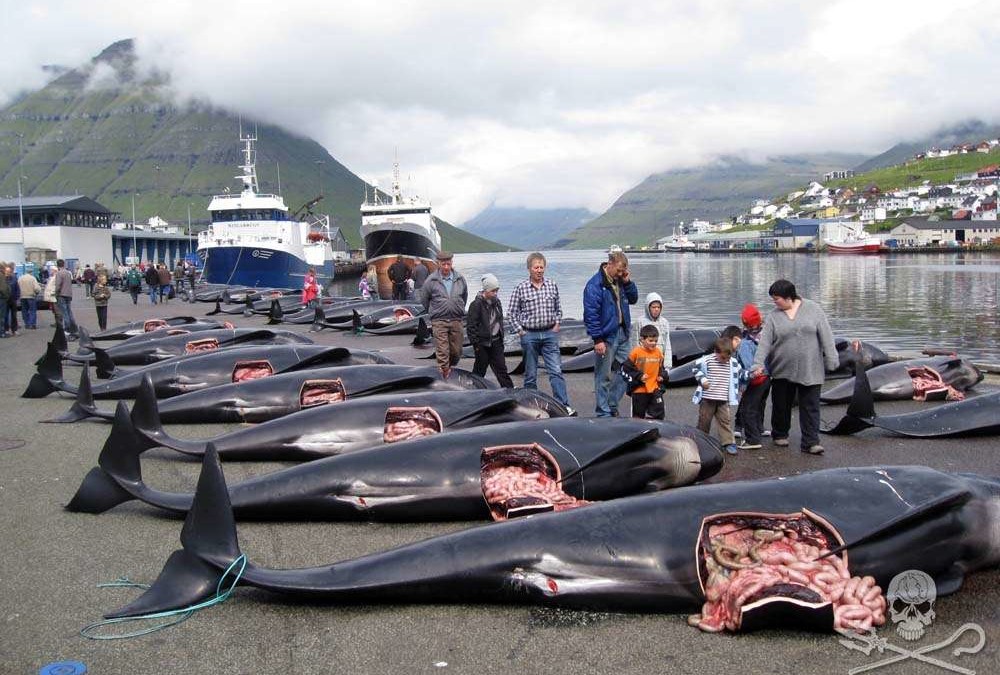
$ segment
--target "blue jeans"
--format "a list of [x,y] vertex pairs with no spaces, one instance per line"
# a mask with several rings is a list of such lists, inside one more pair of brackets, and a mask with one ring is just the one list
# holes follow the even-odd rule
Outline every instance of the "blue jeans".
[[27,328],[37,328],[37,300],[33,297],[31,298],[21,298],[21,310],[23,322]]
[[72,297],[58,296],[57,303],[62,313],[63,328],[65,333],[71,335],[75,335],[78,330],[76,322],[72,312],[71,305]]
[[561,361],[558,340],[558,333],[551,331],[527,331],[520,339],[523,352],[524,366],[524,389],[537,389],[538,356],[541,355],[547,373],[554,398],[565,406],[570,406],[564,378],[561,369]]
[[619,327],[618,332],[609,340],[605,342],[607,348],[603,357],[595,353],[595,394],[596,402],[595,411],[598,417],[617,415],[619,402],[625,393],[625,382],[619,375],[616,367],[628,359],[629,351],[629,336],[624,328]]
[[150,284],[152,285],[148,285],[148,293],[152,304],[157,304],[157,297],[160,291],[159,285],[154,285]]

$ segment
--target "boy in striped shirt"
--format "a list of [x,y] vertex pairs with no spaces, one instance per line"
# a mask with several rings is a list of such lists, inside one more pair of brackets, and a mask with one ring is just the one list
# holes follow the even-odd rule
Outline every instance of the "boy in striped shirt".
[[699,405],[699,417],[697,426],[701,431],[709,433],[713,418],[716,422],[720,441],[725,451],[732,456],[737,454],[730,407],[738,405],[739,400],[740,384],[746,380],[746,372],[732,354],[742,338],[738,336],[725,335],[717,339],[713,353],[696,360],[694,369],[697,386],[692,401]]

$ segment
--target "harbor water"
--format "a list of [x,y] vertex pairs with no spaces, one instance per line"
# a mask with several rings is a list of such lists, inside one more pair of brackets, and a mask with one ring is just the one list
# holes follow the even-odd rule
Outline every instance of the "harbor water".
[[[976,361],[1000,363],[1000,320],[997,309],[1000,298],[1000,255],[994,252],[958,252],[900,256],[820,255],[793,253],[775,255],[688,253],[629,254],[631,273],[639,288],[640,306],[647,292],[655,291],[664,298],[664,313],[674,328],[715,328],[738,322],[741,309],[746,302],[756,302],[763,313],[774,308],[766,292],[774,279],[791,279],[802,296],[818,301],[826,311],[836,336],[869,341],[890,353],[914,353],[928,348],[952,350]],[[548,262],[547,276],[559,284],[565,317],[582,317],[582,289],[607,255],[603,250],[545,252]],[[490,272],[499,278],[504,306],[514,285],[526,278],[525,252],[455,255],[455,266],[468,280],[471,292],[478,289],[481,275]],[[356,293],[356,278],[338,283],[337,293]]]

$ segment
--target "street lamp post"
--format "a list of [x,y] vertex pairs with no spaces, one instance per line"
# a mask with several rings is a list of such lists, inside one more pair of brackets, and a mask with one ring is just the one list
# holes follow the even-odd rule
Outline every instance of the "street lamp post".
[[138,255],[136,231],[136,224],[135,201],[135,196],[134,192],[131,196],[132,220],[133,242],[133,256],[138,263]]
[[194,253],[194,246],[192,229],[191,218],[191,206],[189,203],[187,206],[188,232],[189,238],[189,255]]
[[25,244],[25,238],[24,219],[22,195],[22,188],[21,181],[23,176],[18,175],[17,183],[18,191],[18,202],[20,226],[22,249],[22,253],[25,257],[25,263],[26,261],[26,254],[24,250]]

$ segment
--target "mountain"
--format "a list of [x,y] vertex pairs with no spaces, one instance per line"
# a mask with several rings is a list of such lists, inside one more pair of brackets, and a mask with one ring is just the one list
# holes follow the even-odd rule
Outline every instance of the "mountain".
[[[139,70],[131,39],[112,44],[90,62],[75,69],[49,69],[55,77],[42,89],[27,94],[0,110],[0,195],[17,195],[17,177],[21,174],[26,196],[80,194],[91,197],[131,222],[134,195],[137,221],[143,222],[156,214],[174,225],[186,225],[189,211],[195,226],[208,224],[207,205],[214,194],[240,189],[235,177],[243,161],[239,139],[240,119],[233,113],[203,103],[177,104],[169,87],[169,73],[146,73]],[[257,167],[260,191],[281,194],[292,212],[320,194],[324,196],[315,211],[329,214],[334,225],[339,226],[352,247],[361,247],[359,207],[365,196],[365,183],[316,142],[276,126],[243,118],[243,132],[257,130]],[[501,250],[507,247],[475,236],[438,220],[444,248],[458,252]]]
[[463,230],[512,247],[525,250],[549,247],[564,235],[598,216],[585,208],[560,209],[500,208],[492,205],[460,226]]
[[681,223],[699,219],[714,221],[725,220],[746,210],[755,199],[770,199],[821,178],[828,171],[852,167],[865,160],[865,156],[847,153],[791,155],[771,158],[763,163],[751,163],[737,157],[724,157],[710,165],[695,168],[675,170],[653,175],[622,195],[603,215],[565,236],[555,246],[569,248],[602,248],[612,244],[642,246],[668,235]]
[[978,120],[971,120],[941,129],[932,134],[918,140],[899,143],[883,153],[870,159],[855,167],[856,172],[864,172],[900,164],[912,159],[914,155],[934,147],[946,149],[958,144],[973,143],[1000,137],[1000,125],[996,124],[990,125]]

